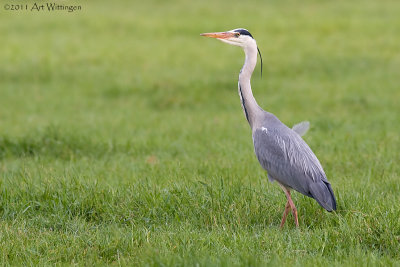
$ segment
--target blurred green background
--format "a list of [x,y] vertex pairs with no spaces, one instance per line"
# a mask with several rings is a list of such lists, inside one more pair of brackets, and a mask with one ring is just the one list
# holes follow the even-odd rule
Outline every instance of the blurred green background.
[[[320,265],[399,264],[400,236],[399,138],[400,90],[400,2],[396,1],[135,1],[61,1],[62,5],[82,5],[81,11],[5,11],[5,4],[34,4],[30,1],[2,0],[0,14],[0,258],[2,264],[41,264],[202,265]],[[295,192],[294,199],[299,211],[301,229],[295,229],[290,216],[283,232],[278,229],[286,198],[277,185],[269,183],[253,152],[251,133],[243,114],[237,93],[237,77],[244,59],[242,49],[198,36],[201,32],[224,31],[241,27],[248,29],[256,39],[264,59],[263,78],[258,65],[252,79],[253,92],[260,106],[276,115],[288,126],[307,119],[312,127],[304,138],[321,161],[338,199],[338,212],[331,214],[324,211],[314,201]]]

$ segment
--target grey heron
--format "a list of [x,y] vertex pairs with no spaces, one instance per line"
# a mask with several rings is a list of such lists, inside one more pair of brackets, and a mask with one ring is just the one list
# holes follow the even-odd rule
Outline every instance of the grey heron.
[[239,75],[238,87],[238,91],[243,111],[252,131],[254,150],[260,164],[267,172],[270,181],[276,181],[283,190],[287,198],[287,201],[280,226],[282,228],[290,211],[292,212],[297,227],[299,226],[298,219],[297,210],[292,200],[290,190],[293,189],[309,197],[313,198],[325,209],[330,212],[336,209],[336,200],[331,186],[319,161],[308,145],[301,137],[308,128],[308,123],[303,123],[299,124],[290,129],[273,114],[262,109],[257,103],[253,95],[250,82],[251,77],[257,62],[257,53],[260,54],[262,72],[262,58],[256,42],[252,35],[245,29],[240,28],[224,32],[204,33],[200,35],[207,37],[216,38],[221,41],[232,45],[242,47],[245,53],[245,61]]

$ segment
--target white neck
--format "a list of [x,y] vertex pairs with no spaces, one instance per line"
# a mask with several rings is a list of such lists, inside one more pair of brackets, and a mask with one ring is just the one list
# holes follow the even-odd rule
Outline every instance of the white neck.
[[257,46],[255,41],[244,47],[245,57],[245,61],[239,75],[238,88],[239,95],[241,100],[242,107],[246,117],[252,129],[256,123],[257,118],[260,118],[260,116],[263,111],[262,107],[259,107],[253,95],[251,88],[250,80],[255,67],[257,62]]

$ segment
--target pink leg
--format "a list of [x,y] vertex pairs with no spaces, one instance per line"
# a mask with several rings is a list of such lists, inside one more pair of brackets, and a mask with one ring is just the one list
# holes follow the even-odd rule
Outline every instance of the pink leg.
[[286,218],[291,208],[289,202],[289,200],[286,204],[285,209],[283,215],[282,222],[281,220],[280,228],[283,228],[284,223],[285,225],[286,219]]
[[292,200],[291,199],[292,205],[292,214],[293,214],[296,226],[297,227],[299,227],[298,216],[297,210]]
[[290,209],[292,210],[292,214],[293,214],[296,226],[297,227],[299,227],[297,210],[291,198],[291,195],[289,189],[288,189],[284,186],[281,184],[279,184],[285,193],[286,196],[288,200],[286,205],[282,220],[280,227],[282,228],[286,220],[286,217]]

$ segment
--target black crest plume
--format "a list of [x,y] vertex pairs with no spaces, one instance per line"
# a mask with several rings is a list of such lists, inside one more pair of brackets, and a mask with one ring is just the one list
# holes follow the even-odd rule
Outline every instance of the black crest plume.
[[257,45],[257,47],[258,53],[260,57],[261,65],[261,76],[262,78],[262,73],[263,65],[261,53],[258,47]]

